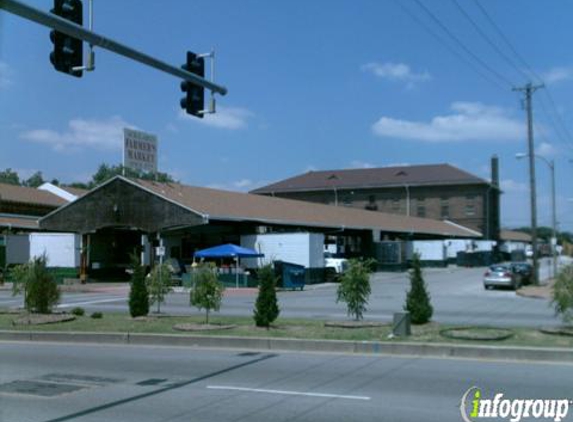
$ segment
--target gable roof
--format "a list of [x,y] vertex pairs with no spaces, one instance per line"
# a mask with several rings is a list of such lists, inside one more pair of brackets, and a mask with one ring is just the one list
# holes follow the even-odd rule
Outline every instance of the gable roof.
[[199,214],[210,220],[250,221],[270,224],[366,230],[380,230],[386,232],[427,234],[448,237],[481,237],[480,233],[451,223],[437,220],[383,213],[346,207],[339,207],[230,191],[190,186],[174,183],[159,183],[151,181],[124,179],[121,175],[117,177],[132,183]]
[[313,191],[337,188],[337,189],[394,187],[406,185],[413,186],[436,185],[485,184],[489,186],[489,182],[449,164],[433,164],[431,165],[424,165],[355,169],[312,171],[283,180],[251,191],[251,193],[262,194],[267,194],[284,192]]
[[500,233],[500,239],[503,241],[510,241],[530,243],[532,242],[532,238],[531,235],[523,232],[508,230],[501,230]]
[[4,201],[11,202],[31,204],[37,205],[50,206],[55,208],[67,203],[65,199],[59,197],[50,192],[33,188],[0,183],[0,201]]

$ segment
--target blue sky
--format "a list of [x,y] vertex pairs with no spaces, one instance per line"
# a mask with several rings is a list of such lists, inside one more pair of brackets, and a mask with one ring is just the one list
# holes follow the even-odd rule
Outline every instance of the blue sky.
[[[564,229],[573,230],[573,190],[571,186],[573,142],[568,133],[573,110],[572,3],[521,0],[429,0],[419,3],[415,0],[215,1],[95,0],[95,31],[176,65],[184,63],[186,51],[207,52],[214,46],[217,52],[216,81],[228,87],[229,95],[218,98],[219,114],[200,120],[183,115],[180,110],[179,80],[106,51],[96,48],[96,70],[77,79],[55,71],[48,59],[51,48],[48,29],[0,11],[0,168],[15,168],[25,177],[40,169],[46,178],[57,178],[64,182],[86,181],[100,163],[120,163],[123,126],[132,126],[158,135],[161,168],[185,183],[244,191],[312,169],[325,169],[447,162],[485,178],[489,177],[489,160],[493,153],[500,156],[503,196],[502,217],[505,227],[529,224],[527,164],[513,157],[526,149],[525,118],[520,95],[510,88],[526,83],[531,70],[549,87],[534,94],[537,152],[557,162],[558,219]],[[547,166],[538,160],[539,224],[550,225],[550,184]],[[529,67],[514,55],[484,14],[485,10]],[[51,0],[23,0],[47,12],[52,6]],[[489,44],[461,11],[461,7],[502,54]],[[464,47],[452,40],[420,4],[424,6]]]

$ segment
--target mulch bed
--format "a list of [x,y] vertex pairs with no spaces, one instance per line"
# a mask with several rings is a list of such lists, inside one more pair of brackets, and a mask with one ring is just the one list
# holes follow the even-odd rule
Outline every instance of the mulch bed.
[[456,328],[450,328],[441,330],[440,335],[449,339],[483,341],[501,341],[509,338],[513,336],[514,332],[511,330],[503,328],[489,327],[458,327]]
[[324,326],[331,328],[346,328],[350,329],[369,328],[377,328],[381,327],[388,326],[388,324],[376,322],[352,321],[336,321],[334,322],[325,322]]
[[566,336],[573,336],[573,326],[562,326],[560,327],[544,327],[539,330],[541,332],[545,334],[555,335]]
[[73,315],[67,314],[28,314],[16,319],[12,321],[14,325],[35,325],[52,324],[71,321],[75,320],[77,318]]
[[236,327],[236,325],[210,324],[185,323],[175,324],[173,327],[174,330],[192,332],[212,331],[225,330],[232,329]]

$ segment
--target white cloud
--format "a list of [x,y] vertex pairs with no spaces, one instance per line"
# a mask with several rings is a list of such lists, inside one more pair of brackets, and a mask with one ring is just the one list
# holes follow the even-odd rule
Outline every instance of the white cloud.
[[524,124],[519,120],[510,118],[507,111],[499,107],[489,106],[476,102],[456,102],[451,105],[453,113],[448,115],[434,117],[430,122],[421,122],[396,119],[384,116],[379,119],[372,127],[373,132],[378,136],[431,142],[483,141],[502,141],[523,139],[524,131]]
[[0,61],[0,89],[3,89],[8,87],[12,85],[13,83],[13,72],[11,68],[9,67],[7,63]]
[[535,154],[545,157],[553,157],[559,154],[559,149],[554,146],[550,143],[542,142],[535,151]]
[[365,169],[377,167],[375,165],[371,163],[365,162],[358,160],[354,160],[350,163],[350,167],[353,168],[360,169]]
[[115,116],[105,120],[97,120],[73,119],[68,124],[68,130],[63,132],[59,132],[48,129],[39,129],[27,131],[20,134],[21,138],[28,141],[46,144],[50,146],[57,151],[62,151],[82,149],[86,147],[101,150],[110,150],[121,149],[123,141],[123,128],[127,127],[134,128],[134,126],[127,123],[120,116]]
[[541,75],[544,82],[548,84],[552,84],[564,81],[573,79],[573,67],[554,67]]
[[432,76],[426,71],[417,73],[412,70],[409,65],[402,63],[394,63],[390,62],[384,63],[379,63],[374,62],[362,65],[360,70],[370,72],[376,76],[391,81],[407,82],[411,88],[414,83],[430,80]]
[[218,106],[215,114],[206,114],[202,119],[189,115],[182,109],[179,113],[179,118],[186,120],[190,120],[207,126],[231,130],[238,130],[247,128],[249,119],[254,116],[254,113],[244,108],[234,107],[224,107]]
[[528,192],[528,186],[526,183],[518,182],[512,179],[505,179],[500,181],[500,183],[502,191],[506,192],[507,193],[519,193]]

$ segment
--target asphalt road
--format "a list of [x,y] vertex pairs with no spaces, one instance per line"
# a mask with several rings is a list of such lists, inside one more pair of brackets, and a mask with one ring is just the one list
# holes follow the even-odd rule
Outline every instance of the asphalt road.
[[[434,308],[434,321],[451,324],[468,324],[510,326],[530,326],[534,327],[561,324],[547,300],[520,297],[510,290],[484,290],[482,280],[485,268],[449,268],[447,269],[426,269],[424,272]],[[336,303],[336,284],[335,285],[311,286],[305,291],[286,291],[278,293],[282,317],[329,320],[341,320],[347,318],[345,304]],[[391,321],[394,312],[401,312],[409,285],[408,275],[404,273],[375,273],[372,279],[372,293],[364,319],[375,321]],[[76,294],[64,294],[60,308],[69,310],[75,306],[81,306],[89,312],[97,311],[108,312],[127,312],[127,289],[117,289],[108,292]],[[241,290],[229,289],[223,303],[220,315],[251,316],[257,294],[252,290]],[[171,314],[201,314],[196,309],[189,306],[189,297],[187,293],[175,293],[169,295],[161,311]],[[4,291],[0,293],[0,307],[11,307],[22,306],[22,297],[11,297],[10,292]],[[542,270],[549,271],[548,259],[543,261]]]
[[515,363],[469,360],[381,357],[346,355],[287,353],[276,354],[192,349],[187,348],[54,344],[0,343],[0,422],[115,421],[159,422],[222,421],[329,421],[461,421],[459,406],[463,393],[473,386],[481,387],[483,398],[491,397],[498,391],[511,398],[572,398],[573,365],[560,364]]

